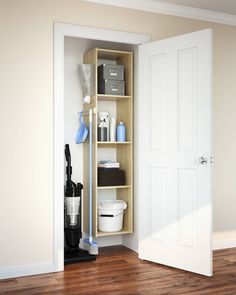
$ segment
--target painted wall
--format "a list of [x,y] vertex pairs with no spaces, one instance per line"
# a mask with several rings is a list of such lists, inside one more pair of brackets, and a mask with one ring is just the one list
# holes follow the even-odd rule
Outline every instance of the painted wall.
[[1,80],[0,95],[0,125],[1,143],[0,148],[1,162],[0,177],[1,181],[0,192],[1,199],[0,216],[1,251],[0,260],[0,268],[46,263],[51,263],[53,259],[53,148],[53,21],[93,26],[104,28],[150,34],[154,40],[211,27],[214,31],[214,194],[214,227],[216,231],[235,229],[236,161],[236,141],[233,130],[236,123],[235,111],[236,107],[236,77],[235,73],[236,65],[236,28],[199,21],[120,8],[116,8],[88,3],[77,0],[0,0],[0,76]]

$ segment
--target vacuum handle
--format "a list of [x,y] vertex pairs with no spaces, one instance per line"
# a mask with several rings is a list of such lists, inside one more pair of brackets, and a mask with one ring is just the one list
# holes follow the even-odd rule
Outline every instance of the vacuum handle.
[[65,147],[65,154],[66,160],[68,164],[68,166],[71,166],[71,156],[70,151],[69,144],[66,144]]
[[66,183],[66,187],[68,188],[72,188],[73,185],[71,181],[72,170],[71,161],[71,156],[70,151],[69,144],[66,144],[65,147],[65,155],[67,163],[66,170],[67,179]]

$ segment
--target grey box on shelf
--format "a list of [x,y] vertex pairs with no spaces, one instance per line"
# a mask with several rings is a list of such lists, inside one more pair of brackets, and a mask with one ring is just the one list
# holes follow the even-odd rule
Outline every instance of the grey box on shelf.
[[124,65],[117,65],[107,64],[103,64],[99,66],[98,67],[98,79],[101,80],[107,80],[105,79],[114,80],[124,80]]
[[125,81],[114,80],[110,80],[106,79],[107,80],[100,80],[98,84],[99,92],[99,94],[116,95],[125,95]]

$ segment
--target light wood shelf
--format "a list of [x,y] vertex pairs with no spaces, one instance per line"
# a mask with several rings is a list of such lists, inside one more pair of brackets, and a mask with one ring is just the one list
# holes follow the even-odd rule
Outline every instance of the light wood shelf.
[[132,143],[131,141],[121,142],[100,142],[98,141],[97,143],[97,147],[100,148],[116,148],[117,146],[126,145],[131,145]]
[[131,96],[126,96],[112,95],[98,94],[97,97],[98,100],[105,101],[123,101],[131,99]]
[[97,233],[97,237],[109,236],[114,235],[119,235],[130,234],[133,232],[128,230],[123,229],[123,230],[116,232],[106,232],[98,231]]
[[132,59],[132,57],[133,53],[129,51],[124,51],[114,50],[106,49],[96,48],[97,50],[98,55],[98,59],[101,59],[114,60],[119,62],[120,59],[129,57],[130,55]]
[[129,185],[124,185],[122,186],[97,186],[98,191],[99,190],[103,190],[116,189],[127,189],[132,187]]
[[[99,104],[111,101],[116,104],[116,118],[117,122],[124,122],[126,127],[126,136],[128,140],[125,142],[101,142],[97,141],[97,123],[98,111],[93,116],[93,185],[93,235],[96,237],[129,234],[133,232],[133,143],[133,61],[133,53],[131,52],[94,48],[84,54],[84,63],[93,64],[97,67],[99,63],[99,60],[112,60],[120,64],[124,65],[125,75],[125,95],[123,96],[99,94],[93,96],[92,99],[91,104],[88,105],[84,104],[84,110],[94,107],[98,109]],[[98,231],[98,210],[97,206],[99,199],[99,191],[101,194],[103,190],[111,190],[116,189],[116,198],[124,200],[127,202],[127,208],[124,215],[124,222],[123,231],[108,233]],[[97,173],[98,151],[104,153],[104,151],[100,148],[106,148],[108,152],[108,148],[116,148],[116,161],[120,163],[120,168],[125,171],[127,185],[119,186],[97,186]],[[88,141],[86,141],[84,145],[84,180],[83,201],[84,231],[88,232],[89,226],[88,222],[89,218],[89,206],[88,163],[89,159],[88,148]],[[95,72],[95,93],[98,93],[97,70]],[[87,125],[88,123],[88,116],[84,118]]]
[[110,142],[102,141],[97,141],[98,144],[109,145],[113,145],[114,144],[118,145],[127,144],[131,144],[131,141],[120,142],[118,141],[113,142],[109,141]]

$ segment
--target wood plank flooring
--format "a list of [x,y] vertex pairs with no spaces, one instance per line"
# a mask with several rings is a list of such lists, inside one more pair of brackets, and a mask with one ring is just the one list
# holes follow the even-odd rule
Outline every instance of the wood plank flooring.
[[236,295],[236,248],[216,251],[214,253],[214,276],[209,278],[156,264],[145,261],[139,260],[136,253],[122,246],[117,246],[113,247],[106,247],[101,250],[96,262],[89,262],[65,266],[65,272],[12,279],[0,281],[0,294],[23,295],[49,294],[86,295],[108,294],[115,295],[160,295],[158,294],[167,295],[175,294],[182,295],[187,294],[196,295],[213,294]]

